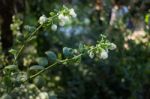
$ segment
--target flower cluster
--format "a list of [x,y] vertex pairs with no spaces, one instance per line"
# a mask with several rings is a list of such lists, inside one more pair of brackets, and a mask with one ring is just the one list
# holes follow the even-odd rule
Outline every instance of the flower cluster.
[[[64,56],[64,58],[62,57],[60,58],[55,52],[51,51],[45,51],[46,57],[37,57],[39,58],[35,59],[35,62],[37,62],[37,65],[35,65],[28,67],[28,71],[35,71],[40,70],[40,71],[32,75],[33,74],[29,74],[32,76],[26,77],[24,80],[20,79],[20,81],[24,81],[23,82],[27,80],[26,78],[31,79],[37,76],[47,70],[54,66],[55,66],[61,63],[61,64],[72,63],[76,63],[80,62],[82,56],[85,55],[89,55],[90,58],[94,58],[107,59],[109,50],[113,50],[116,49],[116,45],[115,44],[108,41],[105,36],[102,35],[101,37],[102,37],[100,41],[99,40],[95,46],[82,45],[81,43],[79,46],[79,48],[75,49],[64,47],[62,51],[62,56]],[[63,26],[69,22],[71,18],[73,18],[77,17],[76,13],[75,13],[74,9],[69,9],[65,7],[63,7],[63,9],[57,12],[52,12],[50,13],[50,17],[45,17],[47,16],[43,15],[39,18],[38,23],[40,24],[32,33],[28,34],[27,35],[23,44],[19,49],[19,51],[18,51],[15,49],[11,49],[9,52],[14,55],[14,58],[13,65],[9,65],[4,68],[7,72],[8,68],[10,70],[18,70],[18,60],[20,56],[21,53],[25,47],[25,45],[35,37],[37,32],[39,31],[41,27],[47,27],[51,26],[51,29],[54,31],[58,30],[57,29],[57,24],[60,24],[58,25]],[[25,62],[26,61],[24,58],[25,65],[29,65],[30,63]],[[44,97],[45,93],[43,93],[39,95]],[[29,27],[27,26],[25,27],[29,29]],[[29,75],[27,74],[26,74],[27,76]],[[20,77],[22,77],[21,75]],[[56,24],[53,24],[54,23]]]
[[59,25],[61,26],[65,26],[64,25],[70,22],[70,17],[76,18],[77,16],[77,15],[72,7],[71,9],[70,9],[65,10],[65,12],[60,13],[58,17],[59,21]]
[[98,57],[96,58],[103,59],[107,59],[108,57],[109,50],[113,50],[117,48],[117,46],[115,44],[108,41],[105,36],[102,36],[102,39],[99,41],[98,42],[95,46],[81,45],[79,45],[79,49],[74,49],[66,47],[63,48],[63,55],[66,57],[74,57],[78,55],[81,55],[88,54],[90,58],[93,58],[91,59]]
[[47,22],[48,18],[44,15],[42,15],[39,19],[38,21],[40,25],[41,23],[41,25]]
[[23,23],[21,19],[20,20],[19,16],[15,15],[13,16],[12,17],[12,24],[10,24],[10,28],[15,36],[17,36],[17,37],[21,35],[20,28],[20,27]]
[[71,22],[70,18],[71,20],[71,16],[72,18],[76,18],[77,16],[77,15],[72,7],[71,9],[70,9],[64,6],[63,9],[62,9],[59,11],[55,13],[55,12],[50,13],[51,16],[49,17],[45,17],[47,16],[43,15],[39,18],[38,23],[41,25],[43,25],[47,23],[48,25],[51,24],[51,27],[52,31],[56,31],[57,29],[57,24],[53,24],[54,21],[56,23],[57,21],[59,25],[62,26],[63,26]]
[[99,57],[97,58],[103,59],[107,59],[108,58],[108,54],[109,50],[113,50],[117,48],[117,47],[114,43],[110,43],[109,41],[104,38],[106,37],[101,37],[103,38],[99,41],[98,42],[96,45],[97,46],[89,46],[91,47],[87,46],[86,45],[86,49],[88,49],[88,53],[90,58]]

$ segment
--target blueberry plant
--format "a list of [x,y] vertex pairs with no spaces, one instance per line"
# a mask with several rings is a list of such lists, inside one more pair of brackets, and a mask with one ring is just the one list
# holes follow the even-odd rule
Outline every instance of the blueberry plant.
[[[72,48],[64,47],[62,50],[63,54],[65,57],[64,59],[60,59],[58,58],[56,53],[52,51],[47,51],[44,53],[48,56],[47,57],[43,57],[37,58],[36,63],[37,61],[37,65],[29,66],[28,65],[27,71],[22,74],[22,77],[17,78],[16,76],[15,80],[21,82],[19,81],[24,82],[35,77],[39,75],[50,68],[58,65],[59,64],[66,64],[70,62],[78,62],[80,61],[82,56],[87,55],[92,59],[95,58],[103,59],[107,59],[109,50],[113,50],[117,47],[116,46],[115,44],[108,41],[105,36],[102,35],[100,40],[99,40],[95,46],[94,45],[88,46],[90,45],[80,44],[78,48],[74,49]],[[62,9],[58,11],[50,12],[50,15],[51,16],[47,17],[44,15],[41,16],[38,21],[39,25],[37,28],[25,27],[32,30],[32,33],[27,33],[22,36],[21,35],[21,39],[18,39],[17,42],[21,43],[21,47],[17,48],[10,49],[9,52],[14,55],[13,56],[14,58],[12,64],[5,66],[4,71],[4,75],[10,76],[17,75],[17,73],[20,73],[20,70],[18,68],[18,59],[19,59],[22,52],[26,46],[26,44],[31,42],[35,37],[38,31],[42,28],[46,28],[50,26],[53,31],[56,31],[57,29],[57,25],[63,26],[69,23],[72,18],[76,18],[77,16],[73,8],[70,9],[64,6],[63,7]],[[15,34],[15,35],[20,37],[21,34],[19,36],[19,28],[22,23],[19,19],[18,21],[17,19],[14,15],[13,20],[14,23],[11,24],[11,28]],[[36,71],[35,74],[31,74],[30,71]],[[48,64],[50,63],[51,60],[52,64]]]
[[[17,98],[24,99],[87,99],[135,99],[139,98],[144,99],[149,99],[150,65],[149,51],[150,45],[149,38],[149,12],[142,14],[141,10],[131,12],[137,8],[143,8],[137,4],[131,8],[129,3],[124,5],[125,6],[114,7],[109,0],[94,0],[96,1],[88,0],[83,1],[81,0],[62,0],[72,4],[73,4],[71,9],[64,6],[63,9],[59,0],[49,1],[51,0],[41,0],[35,1],[27,0],[29,5],[26,10],[24,15],[17,14],[12,17],[12,24],[9,26],[13,33],[13,44],[12,49],[9,50],[10,54],[6,57],[4,53],[0,54],[0,99],[15,99]],[[110,18],[114,9],[118,12],[118,16],[116,20],[112,22],[111,26]],[[145,16],[145,26],[140,24],[144,23],[144,14]],[[139,32],[139,25],[143,27]],[[105,1],[102,3],[98,2],[100,1]],[[59,9],[53,11],[54,8]],[[117,48],[115,51],[116,46],[117,44]]]

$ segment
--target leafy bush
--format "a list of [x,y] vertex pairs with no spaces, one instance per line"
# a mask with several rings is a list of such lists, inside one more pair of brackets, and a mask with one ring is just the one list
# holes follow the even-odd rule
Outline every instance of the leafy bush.
[[[112,26],[110,24],[109,12],[111,7],[110,1],[108,0],[104,1],[105,5],[102,11],[93,10],[94,2],[89,0],[82,1],[74,1],[74,10],[68,3],[68,7],[58,4],[59,0],[51,1],[46,0],[42,1],[28,1],[28,7],[29,7],[24,16],[24,20],[22,20],[20,14],[14,15],[12,18],[12,23],[10,27],[13,32],[14,39],[12,48],[9,51],[12,55],[5,55],[1,50],[0,61],[1,74],[0,77],[1,82],[0,85],[0,95],[2,99],[20,98],[35,99],[101,99],[149,99],[150,68],[149,64],[150,64],[149,52],[150,45],[149,38],[148,17],[149,13],[145,14],[145,19],[147,27],[142,31],[142,33],[128,28],[126,22],[131,18],[135,19],[136,21],[143,18],[144,14],[140,15],[138,13],[134,15],[130,12],[114,22]],[[96,9],[98,9],[98,5],[96,5]]]

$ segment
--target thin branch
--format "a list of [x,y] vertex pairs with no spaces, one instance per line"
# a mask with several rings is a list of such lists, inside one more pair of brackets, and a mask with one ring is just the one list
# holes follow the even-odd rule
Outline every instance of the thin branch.
[[67,59],[56,62],[53,64],[45,68],[33,75],[28,78],[31,79],[32,79],[44,72],[49,69],[61,63],[63,63],[68,62],[77,58],[78,57],[80,57],[84,54],[79,54],[79,55],[72,57],[74,58],[68,59]]
[[33,35],[43,26],[41,25],[39,25],[36,29],[36,30],[32,32],[26,40],[25,42],[21,47],[18,52],[15,58],[14,64],[16,64],[18,57],[19,59],[20,54],[23,50],[28,40],[30,40]]

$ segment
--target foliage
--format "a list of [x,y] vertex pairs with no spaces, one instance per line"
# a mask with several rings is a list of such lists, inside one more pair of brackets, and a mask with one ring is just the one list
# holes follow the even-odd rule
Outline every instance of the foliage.
[[149,56],[150,54],[149,29],[148,24],[149,20],[148,17],[149,13],[145,14],[145,18],[143,22],[145,21],[147,26],[143,29],[145,30],[144,35],[139,33],[140,36],[137,36],[138,33],[127,27],[126,23],[129,18],[138,19],[143,19],[144,14],[135,17],[132,13],[128,13],[113,23],[114,25],[110,26],[109,12],[111,8],[111,4],[109,0],[104,1],[106,4],[101,12],[93,10],[94,2],[89,0],[82,1],[79,0],[75,1],[73,0],[75,5],[71,5],[67,4],[68,7],[61,5],[59,1],[40,0],[36,1],[28,1],[29,4],[23,21],[18,14],[12,17],[12,23],[10,27],[15,38],[13,42],[13,47],[9,51],[12,55],[6,56],[3,54],[0,55],[0,66],[1,70],[0,81],[1,79],[0,88],[0,95],[2,99],[12,98],[47,99],[101,99],[140,99],[138,98],[144,99],[145,90],[149,88],[150,78],[149,80],[150,72],[150,60]]

